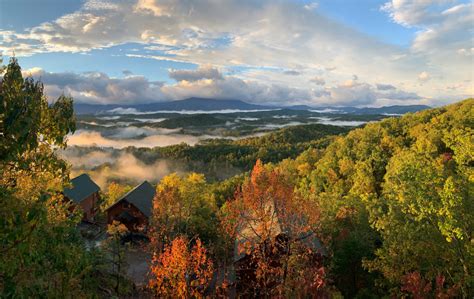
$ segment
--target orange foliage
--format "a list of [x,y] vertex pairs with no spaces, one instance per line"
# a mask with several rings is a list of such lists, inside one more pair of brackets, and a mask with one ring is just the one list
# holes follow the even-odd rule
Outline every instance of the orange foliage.
[[289,291],[294,293],[291,285],[304,282],[314,290],[323,287],[322,275],[315,277],[312,273],[319,273],[320,267],[313,257],[318,255],[317,250],[308,250],[308,246],[302,243],[309,244],[315,237],[314,231],[318,228],[319,211],[315,203],[300,196],[294,191],[294,187],[286,176],[277,170],[266,169],[259,159],[251,172],[250,178],[245,181],[240,190],[236,192],[234,201],[228,202],[225,216],[222,222],[228,233],[237,240],[236,254],[250,256],[249,264],[253,265],[255,279],[250,287],[258,290],[251,295],[276,295],[280,296]]
[[173,298],[203,298],[206,290],[212,278],[213,272],[213,266],[212,262],[207,256],[207,252],[198,238],[195,244],[189,251],[188,240],[184,237],[176,237],[171,244],[165,247],[163,253],[159,254],[155,252],[153,258],[150,272],[153,277],[149,282],[149,286],[158,297]]

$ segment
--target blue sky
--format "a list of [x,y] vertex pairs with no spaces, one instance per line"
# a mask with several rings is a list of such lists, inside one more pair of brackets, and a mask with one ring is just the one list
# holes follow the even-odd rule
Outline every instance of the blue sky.
[[[0,5],[0,50],[6,60],[14,51],[27,75],[41,77],[51,98],[63,92],[71,94],[77,101],[93,103],[128,103],[172,100],[195,96],[222,98],[237,98],[251,102],[290,104],[378,106],[382,105],[423,103],[435,106],[473,95],[473,5],[471,1],[442,0],[424,1],[331,0],[307,1],[194,1],[123,0],[119,1],[76,0],[1,0]],[[62,74],[68,74],[69,82],[58,81]],[[378,89],[381,85],[393,88]]]

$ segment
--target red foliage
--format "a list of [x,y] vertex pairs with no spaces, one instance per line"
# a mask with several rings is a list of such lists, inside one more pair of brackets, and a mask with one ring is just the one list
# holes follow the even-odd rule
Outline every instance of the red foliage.
[[402,285],[401,290],[406,292],[410,294],[414,299],[433,298],[444,299],[456,297],[458,290],[458,286],[446,287],[445,284],[445,277],[442,275],[438,275],[435,280],[435,288],[433,289],[431,281],[424,279],[418,271],[415,271],[404,276],[402,281]]
[[312,241],[315,237],[314,232],[318,227],[319,211],[315,203],[300,196],[294,191],[294,187],[286,175],[276,170],[267,169],[258,159],[253,169],[250,176],[236,193],[234,201],[228,202],[225,216],[222,220],[223,226],[231,236],[237,239],[236,253],[245,256],[235,265],[240,286],[248,292],[250,296],[280,296],[293,294],[301,295],[314,294],[325,286],[325,279],[324,270],[314,258],[317,252],[310,249]]

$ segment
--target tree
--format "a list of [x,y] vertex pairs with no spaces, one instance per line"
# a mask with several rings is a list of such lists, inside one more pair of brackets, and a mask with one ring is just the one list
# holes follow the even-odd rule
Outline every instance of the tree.
[[128,185],[123,185],[115,182],[111,182],[107,187],[107,191],[105,195],[105,198],[101,206],[102,211],[104,211],[109,207],[115,203],[120,197],[124,195],[132,189],[132,187]]
[[0,161],[0,289],[1,297],[55,297],[84,296],[97,285],[91,278],[93,257],[92,252],[86,252],[75,227],[80,220],[80,216],[70,214],[61,192],[68,183],[68,168],[66,162],[57,157],[54,149],[66,147],[66,136],[75,130],[75,122],[71,98],[61,96],[52,104],[48,103],[43,93],[43,85],[30,78],[23,79],[17,60],[12,57],[0,84],[0,122],[1,126]]
[[149,282],[149,287],[158,297],[173,298],[204,298],[212,278],[213,272],[213,266],[212,262],[207,255],[207,251],[203,246],[201,241],[197,239],[191,249],[187,238],[181,236],[174,239],[170,245],[166,245],[162,253],[155,252],[153,256],[152,265],[150,270],[152,278]]
[[169,243],[178,236],[183,235],[189,238],[200,238],[206,245],[216,241],[217,237],[217,220],[215,203],[209,195],[206,182],[203,175],[192,173],[183,178],[180,177],[176,174],[169,175],[163,178],[157,187],[157,191],[153,203],[153,212],[150,225],[151,244],[154,250],[159,251],[163,250],[164,246]]
[[474,116],[474,99],[467,100],[445,107],[388,119],[351,131],[345,136],[338,137],[325,149],[312,155],[313,159],[299,157],[293,166],[289,161],[283,167],[301,176],[296,183],[299,193],[316,202],[320,209],[321,235],[326,242],[330,258],[329,274],[345,297],[362,296],[369,292],[381,295],[387,294],[391,290],[400,290],[404,276],[417,271],[426,281],[432,281],[439,275],[445,277],[445,287],[459,286],[459,294],[468,297],[472,294],[473,242],[472,232],[474,209],[472,198],[473,186],[473,141],[472,120]]
[[238,274],[241,284],[250,283],[250,295],[270,296],[281,295],[304,295],[297,292],[314,291],[318,288],[312,289],[293,288],[299,285],[316,285],[322,289],[324,283],[314,283],[323,276],[313,277],[312,273],[322,273],[322,266],[320,262],[321,248],[315,234],[318,227],[318,210],[314,202],[306,201],[294,192],[294,188],[284,174],[278,171],[267,168],[258,160],[253,169],[250,176],[236,193],[234,201],[227,203],[222,221],[229,234],[236,239],[236,255],[243,257],[237,262]]
[[401,291],[405,292],[411,295],[414,299],[435,298],[443,299],[454,298],[458,295],[458,287],[454,286],[449,288],[445,288],[445,279],[443,275],[438,275],[435,280],[435,288],[433,289],[431,281],[427,281],[421,277],[420,273],[416,271],[408,274],[403,277]]
[[115,220],[112,224],[108,225],[107,232],[109,236],[104,244],[104,248],[110,259],[111,268],[112,274],[115,278],[115,290],[116,294],[120,295],[120,283],[122,278],[125,274],[126,265],[125,256],[125,251],[124,244],[122,244],[122,239],[128,232],[126,226],[116,221]]
[[447,283],[460,286],[461,293],[467,296],[469,287],[469,280],[472,274],[472,260],[469,256],[472,249],[472,243],[473,207],[468,185],[468,177],[464,173],[455,171],[456,165],[441,157],[435,158],[425,152],[417,153],[413,150],[407,150],[394,157],[387,168],[386,181],[384,188],[384,201],[379,203],[387,213],[374,213],[375,225],[384,239],[383,246],[375,252],[378,258],[366,264],[372,269],[380,271],[392,282],[400,282],[406,274],[417,271],[430,280],[439,275],[448,276]]

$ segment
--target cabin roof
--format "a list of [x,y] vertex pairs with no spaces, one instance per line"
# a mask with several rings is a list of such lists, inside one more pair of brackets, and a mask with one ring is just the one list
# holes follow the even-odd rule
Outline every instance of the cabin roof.
[[72,188],[65,188],[64,191],[65,196],[77,204],[81,202],[94,193],[100,191],[100,187],[86,174],[82,174],[76,177],[71,180]]
[[[133,189],[120,198],[116,203],[120,202],[120,201],[124,200],[133,205],[139,210],[147,217],[150,217],[152,212],[152,205],[153,199],[155,195],[155,189],[149,182],[145,181]],[[114,203],[111,207],[115,205]]]

